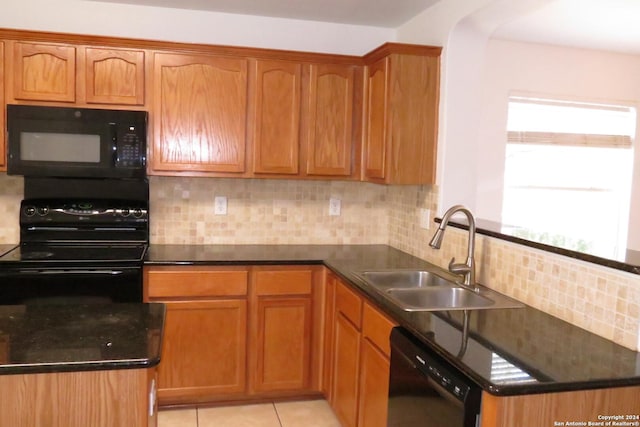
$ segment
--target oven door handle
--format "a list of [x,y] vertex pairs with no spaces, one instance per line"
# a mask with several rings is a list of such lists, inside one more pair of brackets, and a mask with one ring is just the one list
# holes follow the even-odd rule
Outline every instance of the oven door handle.
[[112,276],[124,274],[124,270],[104,269],[98,269],[94,270],[86,269],[75,269],[71,270],[17,270],[18,275],[28,274],[33,275],[82,275],[108,275]]

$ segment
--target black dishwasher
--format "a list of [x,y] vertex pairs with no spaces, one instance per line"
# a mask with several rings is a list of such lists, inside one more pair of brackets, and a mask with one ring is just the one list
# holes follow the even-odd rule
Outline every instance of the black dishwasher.
[[429,349],[401,327],[397,327],[392,330],[390,341],[391,345],[391,360],[387,427],[477,427],[479,423],[481,388],[467,378],[454,367]]

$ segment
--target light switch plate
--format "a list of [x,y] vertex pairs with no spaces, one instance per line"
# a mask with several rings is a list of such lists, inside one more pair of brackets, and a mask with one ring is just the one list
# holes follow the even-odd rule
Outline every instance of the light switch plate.
[[329,205],[329,215],[332,216],[339,216],[341,213],[341,200],[336,198],[330,198]]
[[217,215],[227,215],[227,198],[224,196],[216,196],[214,200],[214,214]]

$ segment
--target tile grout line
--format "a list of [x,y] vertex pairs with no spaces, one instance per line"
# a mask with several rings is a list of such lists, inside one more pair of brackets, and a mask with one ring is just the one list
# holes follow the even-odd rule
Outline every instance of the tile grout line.
[[272,402],[273,407],[280,426],[281,427],[283,427],[282,422],[279,415],[275,402]]

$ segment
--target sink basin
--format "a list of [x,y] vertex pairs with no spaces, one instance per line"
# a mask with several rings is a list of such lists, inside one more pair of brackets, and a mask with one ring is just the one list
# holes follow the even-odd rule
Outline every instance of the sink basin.
[[518,308],[525,305],[485,286],[478,285],[479,292],[464,288],[459,277],[439,268],[434,266],[434,269],[403,269],[377,270],[355,272],[354,276],[405,311],[433,311],[479,309]]
[[487,308],[494,305],[494,301],[490,299],[463,288],[457,287],[438,287],[440,288],[418,289],[388,289],[386,292],[389,298],[396,301],[405,311],[421,311],[431,307],[441,310],[466,309],[472,309]]
[[442,286],[449,286],[456,285],[455,281],[455,277],[447,278],[430,271],[424,270],[390,270],[386,271],[366,271],[355,274],[365,281],[378,288],[386,289],[399,288],[405,289],[410,288],[426,288]]

